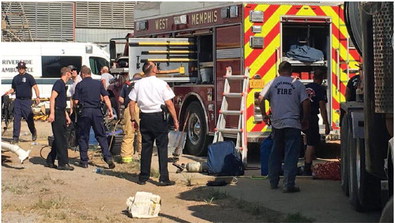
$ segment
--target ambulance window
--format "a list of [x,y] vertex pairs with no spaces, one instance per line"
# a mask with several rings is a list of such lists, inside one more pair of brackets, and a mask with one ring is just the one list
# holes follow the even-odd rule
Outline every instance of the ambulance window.
[[109,66],[109,61],[103,58],[97,57],[90,57],[89,59],[90,63],[90,67],[91,67],[92,74],[98,74],[100,73],[100,69],[104,66]]
[[65,67],[69,65],[73,65],[78,68],[78,67],[82,67],[81,66],[82,57],[78,56],[42,56],[42,77],[60,77],[60,71],[62,67]]

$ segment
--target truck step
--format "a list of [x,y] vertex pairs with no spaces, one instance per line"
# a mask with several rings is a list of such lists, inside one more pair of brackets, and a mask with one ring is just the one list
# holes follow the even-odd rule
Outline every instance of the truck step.
[[243,112],[244,111],[236,110],[220,110],[219,112],[225,115],[241,115]]
[[241,98],[243,95],[243,93],[223,93],[223,96],[230,98]]
[[229,76],[227,75],[223,77],[227,78],[229,80],[242,80],[247,78],[247,76],[243,75],[229,75]]
[[238,133],[242,132],[242,129],[228,128],[218,128],[217,130],[218,132],[227,133]]

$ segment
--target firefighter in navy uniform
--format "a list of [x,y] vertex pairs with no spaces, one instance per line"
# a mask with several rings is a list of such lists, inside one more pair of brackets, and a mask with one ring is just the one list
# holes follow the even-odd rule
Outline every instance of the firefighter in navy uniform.
[[[67,99],[66,90],[66,82],[70,79],[72,70],[66,66],[61,69],[61,78],[54,83],[52,90],[50,100],[50,114],[47,121],[51,122],[54,140],[51,150],[47,157],[45,167],[56,168],[59,170],[66,170],[71,171],[75,169],[69,165],[66,137],[65,133],[66,131],[66,125],[70,125],[71,121],[68,114],[66,110],[66,103]],[[58,161],[58,166],[55,165],[54,162],[57,157]]]
[[16,92],[16,99],[14,102],[14,108],[13,137],[12,144],[18,143],[20,134],[21,124],[21,120],[22,116],[26,121],[29,129],[32,134],[32,141],[35,141],[37,138],[37,133],[34,122],[33,118],[33,114],[31,106],[32,104],[32,88],[34,89],[36,96],[36,103],[38,104],[40,101],[39,90],[34,77],[26,72],[26,63],[22,61],[17,64],[18,73],[20,73],[14,77],[12,81],[12,88],[4,94],[8,95]]
[[81,70],[83,80],[77,84],[73,98],[75,104],[79,106],[80,114],[78,120],[79,132],[80,132],[78,141],[80,153],[80,166],[84,168],[88,168],[88,154],[87,154],[89,142],[89,134],[91,125],[94,131],[95,136],[101,148],[103,157],[110,169],[116,168],[109,150],[108,142],[106,136],[103,120],[103,115],[101,109],[101,98],[103,98],[108,110],[110,119],[113,116],[111,104],[106,91],[100,81],[91,79],[91,70],[87,67],[83,67]]
[[[153,150],[153,142],[156,141],[158,153],[160,177],[159,178],[159,186],[167,186],[174,185],[175,182],[169,180],[168,165],[168,132],[167,121],[161,107],[166,105],[174,121],[175,130],[178,130],[179,126],[174,106],[172,99],[175,95],[167,83],[160,79],[156,78],[156,74],[158,71],[157,65],[152,62],[146,62],[143,66],[143,72],[145,73],[145,77],[135,83],[135,85],[129,95],[130,100],[129,105],[130,116],[135,118],[135,104],[137,103],[140,109],[140,129],[142,136],[142,145],[140,171],[138,184],[144,185],[150,176],[151,159]],[[137,121],[132,119],[131,121],[135,128],[138,128]]]

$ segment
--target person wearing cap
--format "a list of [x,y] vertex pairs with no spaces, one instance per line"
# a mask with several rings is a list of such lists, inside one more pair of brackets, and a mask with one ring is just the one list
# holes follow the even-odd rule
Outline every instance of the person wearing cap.
[[362,69],[363,65],[361,64],[356,65],[359,67],[358,73],[351,78],[349,80],[347,83],[345,97],[347,102],[350,101],[355,101],[357,100],[357,96],[356,91],[359,86],[360,88],[361,83],[361,79]]
[[[135,117],[131,117],[128,109],[128,105],[130,101],[128,96],[135,84],[135,82],[142,78],[141,73],[136,73],[133,77],[132,81],[127,80],[124,84],[121,91],[119,98],[119,102],[124,105],[125,108],[123,114],[123,126],[124,136],[122,141],[121,150],[122,163],[129,163],[133,160],[133,156],[136,151],[140,156],[142,145],[142,139],[141,133],[138,126],[140,122],[139,114],[140,112],[137,104],[135,105],[134,116]],[[131,120],[136,120],[137,125],[135,126],[132,125]],[[136,145],[136,149],[134,149],[135,136],[137,141]],[[128,76],[128,73],[123,73],[123,76]]]
[[100,81],[92,79],[90,67],[82,67],[81,72],[83,80],[77,84],[73,97],[74,103],[80,105],[82,110],[78,118],[79,133],[79,137],[78,141],[80,153],[80,166],[84,168],[88,168],[88,164],[89,158],[87,153],[88,151],[89,136],[90,128],[92,127],[96,138],[101,148],[104,160],[108,165],[110,169],[116,168],[110,153],[103,120],[103,115],[101,109],[101,98],[103,98],[108,109],[109,118],[113,118],[112,107],[108,95]]
[[[158,70],[157,66],[154,62],[146,61],[142,67],[145,77],[135,83],[135,85],[129,95],[130,101],[128,105],[131,117],[135,117],[135,104],[137,103],[140,109],[140,129],[142,136],[142,148],[139,178],[137,184],[144,185],[150,176],[151,161],[153,149],[153,143],[155,140],[157,146],[159,163],[159,170],[160,174],[159,181],[159,186],[167,186],[174,185],[175,182],[169,180],[168,165],[168,129],[166,117],[162,109],[163,106],[166,106],[174,121],[174,127],[177,132],[179,125],[174,106],[172,100],[175,96],[172,90],[166,82],[156,77]],[[137,121],[133,119],[131,121],[133,126],[137,127]]]
[[12,81],[12,88],[5,93],[5,96],[16,92],[16,98],[14,102],[14,109],[13,134],[13,138],[11,142],[14,144],[19,142],[19,139],[21,127],[21,121],[22,117],[26,120],[29,129],[32,135],[32,141],[35,141],[37,138],[37,133],[34,122],[33,118],[33,114],[31,106],[32,104],[32,87],[35,92],[36,98],[35,100],[37,104],[40,102],[40,96],[39,90],[34,77],[26,72],[26,62],[20,61],[17,66],[18,72],[19,74],[14,77]]
[[[51,123],[54,140],[51,150],[47,157],[45,166],[51,168],[56,168],[59,170],[64,170],[71,171],[75,169],[69,165],[68,153],[67,148],[67,142],[65,134],[66,130],[66,125],[70,125],[71,121],[68,114],[66,110],[66,103],[67,99],[66,90],[66,82],[70,79],[71,75],[71,70],[67,67],[62,67],[60,73],[61,71],[61,78],[54,83],[51,94],[50,101],[50,114],[47,120]],[[54,165],[55,159],[58,159],[58,166]]]

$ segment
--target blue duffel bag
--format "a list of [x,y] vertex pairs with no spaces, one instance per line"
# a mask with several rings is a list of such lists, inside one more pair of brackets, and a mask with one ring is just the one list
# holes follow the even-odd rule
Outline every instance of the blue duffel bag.
[[222,141],[224,142],[219,142],[212,144],[208,147],[208,159],[207,163],[208,167],[208,172],[210,175],[227,176],[238,176],[244,174],[244,166],[241,159],[240,153],[235,149],[235,144],[231,141]]
[[260,146],[260,155],[261,171],[261,175],[263,176],[267,176],[268,174],[268,164],[269,158],[272,148],[273,144],[273,140],[271,135],[270,135],[265,139],[263,140]]

